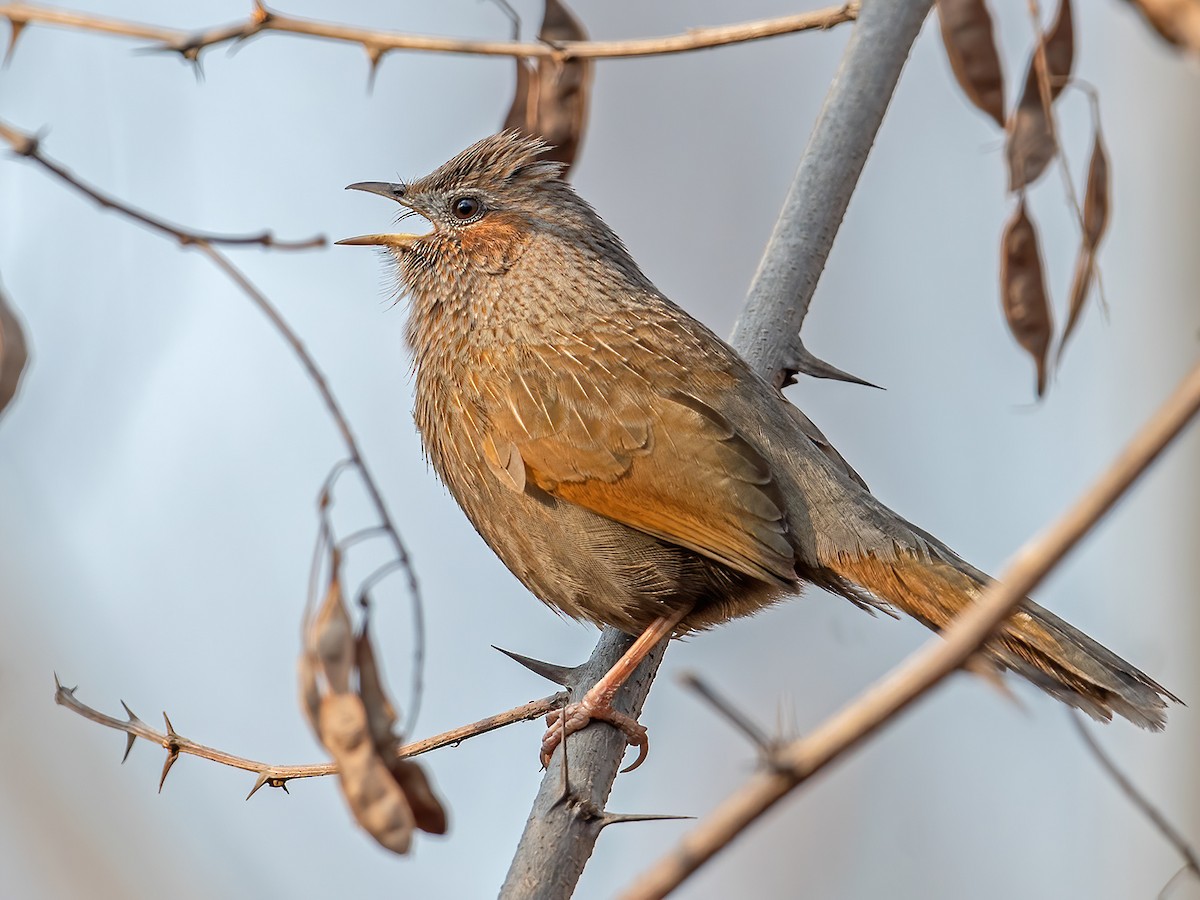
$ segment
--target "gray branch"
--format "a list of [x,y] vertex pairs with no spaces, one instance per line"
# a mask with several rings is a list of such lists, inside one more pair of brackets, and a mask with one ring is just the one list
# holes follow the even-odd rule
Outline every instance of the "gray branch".
[[[833,242],[912,45],[933,0],[864,0],[857,22],[757,272],[731,342],[762,376],[782,385],[794,371],[805,371],[799,332]],[[571,896],[603,826],[624,820],[603,811],[625,749],[624,739],[612,728],[596,725],[571,736],[567,742],[569,773],[563,771],[564,754],[556,754],[547,770],[501,893],[503,900],[560,900]],[[620,658],[633,639],[610,628],[603,631],[589,662],[570,673],[572,696],[581,696]],[[620,694],[616,703],[623,711],[639,714],[666,649],[661,645],[646,660]]]

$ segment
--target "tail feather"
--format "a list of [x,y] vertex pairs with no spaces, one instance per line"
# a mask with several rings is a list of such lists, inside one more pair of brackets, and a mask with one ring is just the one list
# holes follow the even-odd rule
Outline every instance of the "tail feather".
[[[1140,726],[1156,731],[1164,728],[1166,701],[1182,701],[1141,671],[1065,621],[1026,599],[984,651],[992,661],[1024,677],[1051,695],[1099,720],[1110,721],[1114,713]],[[861,604],[873,596],[910,615],[938,632],[975,600],[991,580],[925,534],[915,531],[917,550],[894,544],[894,553],[885,556],[872,552],[831,554],[811,577],[817,584]]]

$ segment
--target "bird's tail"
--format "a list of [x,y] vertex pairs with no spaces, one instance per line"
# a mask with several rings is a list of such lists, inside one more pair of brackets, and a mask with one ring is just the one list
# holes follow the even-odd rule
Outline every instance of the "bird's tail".
[[[1109,721],[1115,713],[1146,729],[1160,730],[1164,727],[1166,700],[1181,701],[1141,671],[1065,621],[1026,599],[984,650],[990,660],[1022,676],[1050,694],[1099,720]],[[990,579],[917,528],[902,537],[890,526],[877,547],[888,547],[887,552],[865,550],[855,553],[834,551],[821,555],[822,568],[809,576],[818,584],[859,603],[869,600],[864,591],[910,615],[938,632],[977,598]]]

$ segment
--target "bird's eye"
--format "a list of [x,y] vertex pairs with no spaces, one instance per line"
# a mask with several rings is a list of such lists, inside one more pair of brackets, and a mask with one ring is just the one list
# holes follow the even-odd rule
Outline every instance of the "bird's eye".
[[461,221],[467,221],[477,216],[480,212],[482,208],[482,204],[478,198],[467,196],[463,196],[452,201],[451,207],[451,211],[454,217]]

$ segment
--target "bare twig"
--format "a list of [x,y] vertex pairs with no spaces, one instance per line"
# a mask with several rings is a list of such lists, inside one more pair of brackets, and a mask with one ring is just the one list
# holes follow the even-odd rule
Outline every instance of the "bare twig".
[[1200,410],[1200,367],[1198,363],[1114,462],[1059,520],[1020,549],[998,581],[991,584],[972,607],[958,617],[945,631],[808,736],[795,741],[775,754],[773,770],[760,773],[727,799],[670,853],[639,878],[624,896],[625,900],[644,900],[666,896],[793,789],[874,733],[952,672],[966,664],[1029,593],[1098,522]]
[[15,154],[31,160],[103,208],[116,211],[156,232],[174,237],[182,245],[231,245],[235,246],[254,245],[283,250],[304,250],[323,247],[327,244],[325,237],[320,235],[302,240],[278,240],[267,230],[253,234],[222,234],[193,230],[148,213],[122,201],[81,180],[63,165],[43,154],[40,149],[40,140],[37,136],[25,134],[0,120],[0,137],[10,145]]
[[100,16],[71,10],[18,3],[0,4],[0,15],[18,28],[37,23],[152,41],[155,49],[178,53],[189,61],[195,61],[203,49],[273,31],[360,45],[374,61],[388,51],[420,51],[507,57],[544,57],[565,60],[575,58],[631,58],[678,53],[748,42],[810,30],[824,30],[857,18],[858,2],[804,13],[728,25],[692,29],[684,33],[664,37],[608,41],[567,41],[551,45],[533,42],[469,40],[438,36],[404,34],[288,16],[274,12],[257,2],[246,21],[194,32]]
[[[331,775],[337,772],[336,766],[330,763],[285,766],[271,764],[239,756],[195,742],[176,733],[167,720],[167,731],[160,731],[149,726],[141,720],[122,702],[128,718],[124,720],[109,716],[85,704],[75,696],[75,689],[63,687],[55,676],[55,702],[89,720],[127,734],[126,757],[138,737],[164,747],[172,761],[180,755],[191,755],[234,768],[255,773],[258,777],[253,793],[263,786],[283,787],[288,780]],[[536,719],[564,705],[568,699],[566,691],[554,694],[436,735],[404,745],[396,751],[397,758],[410,758],[447,746],[455,746],[470,738],[516,723]]]
[[[877,0],[863,7],[801,162],[734,335],[733,345],[767,379],[786,366],[793,355],[793,343],[837,230],[912,45],[933,0]],[[591,727],[572,735],[567,749],[571,759],[571,786],[564,796],[561,762],[565,754],[556,754],[544,778],[501,893],[503,900],[548,900],[570,896],[599,833],[597,818],[612,786],[626,742],[613,728]],[[614,629],[605,629],[586,667],[571,686],[573,696],[581,696],[621,657],[631,640]],[[623,712],[637,713],[649,691],[663,651],[660,646],[617,697]]]
[[109,210],[116,212],[161,235],[172,238],[185,247],[195,248],[206,256],[237,285],[263,314],[291,349],[317,390],[348,451],[349,463],[358,470],[382,527],[389,537],[396,557],[403,568],[413,604],[414,636],[412,691],[405,728],[411,728],[417,717],[423,680],[424,654],[424,615],[421,594],[409,553],[394,524],[381,492],[367,464],[347,418],[322,371],[299,337],[268,298],[218,249],[218,244],[255,244],[270,248],[301,249],[324,245],[324,237],[298,242],[278,242],[266,231],[254,236],[223,236],[187,229],[137,209],[78,178],[64,166],[43,153],[38,139],[0,121],[0,138],[9,144],[17,155],[32,161],[75,190]]
[[1140,791],[1116,764],[1091,733],[1078,713],[1071,709],[1071,721],[1090,752],[1116,785],[1153,825],[1168,843],[1175,847],[1185,861],[1184,869],[1192,872],[1195,876],[1200,877],[1200,859],[1195,848],[1167,819],[1165,815]]

